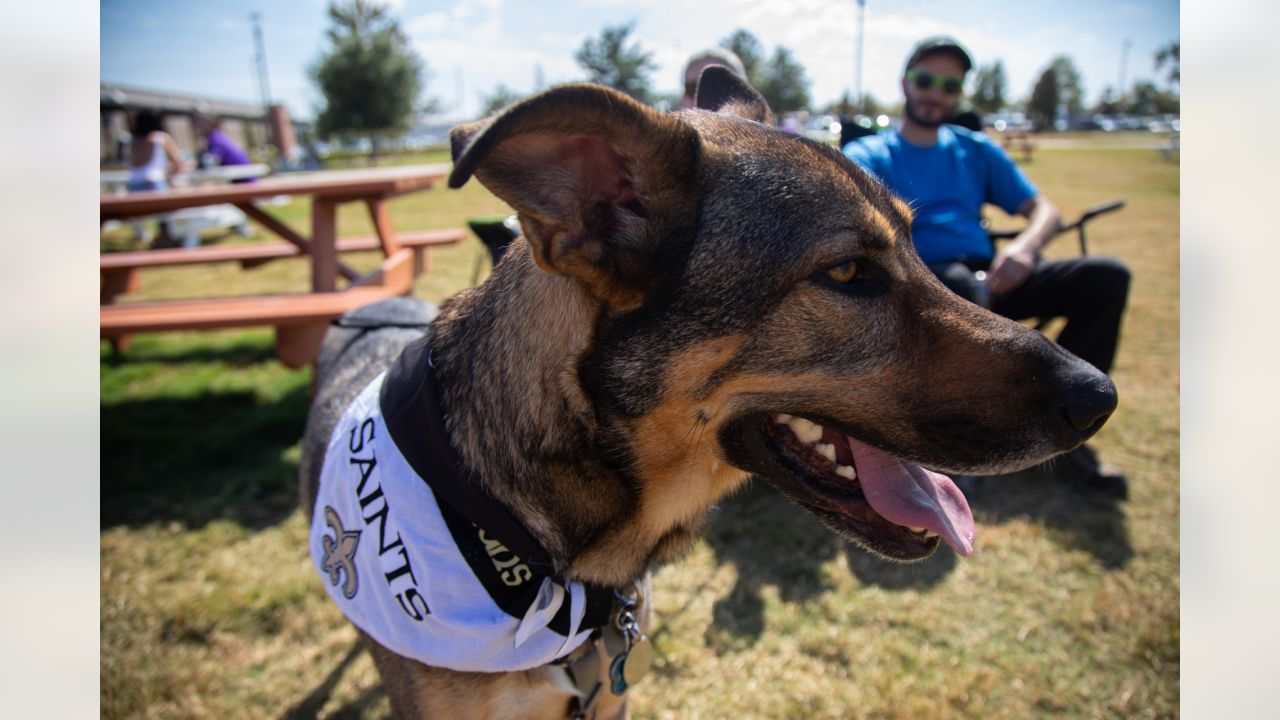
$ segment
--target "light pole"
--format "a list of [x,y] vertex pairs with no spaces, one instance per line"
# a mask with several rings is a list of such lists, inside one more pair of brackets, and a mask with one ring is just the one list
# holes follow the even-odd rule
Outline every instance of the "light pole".
[[253,26],[256,53],[255,62],[257,70],[259,89],[264,109],[270,107],[271,99],[267,72],[265,51],[261,26],[261,15],[256,12],[252,12],[251,19]]
[[859,11],[858,34],[857,38],[855,84],[855,112],[860,111],[863,105],[862,95],[863,44],[865,25],[865,12],[866,0],[857,0]]
[[1117,89],[1117,97],[1124,97],[1125,93],[1124,87],[1128,52],[1132,44],[1130,38],[1125,38],[1123,45],[1118,84]]

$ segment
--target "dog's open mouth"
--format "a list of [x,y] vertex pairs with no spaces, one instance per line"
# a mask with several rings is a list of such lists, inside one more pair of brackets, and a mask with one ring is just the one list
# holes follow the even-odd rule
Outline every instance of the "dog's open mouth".
[[803,418],[782,414],[770,415],[764,431],[778,460],[795,474],[793,478],[776,485],[839,529],[849,533],[873,550],[893,558],[907,560],[928,556],[937,546],[940,536],[958,553],[967,557],[973,550],[974,521],[965,496],[948,477],[900,459],[834,429]]

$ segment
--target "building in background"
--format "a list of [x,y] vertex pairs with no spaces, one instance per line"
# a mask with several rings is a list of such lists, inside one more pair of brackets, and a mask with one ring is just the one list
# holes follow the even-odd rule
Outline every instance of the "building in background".
[[192,117],[197,113],[223,118],[222,130],[248,151],[254,160],[279,165],[283,159],[295,159],[294,128],[284,107],[275,105],[266,110],[258,103],[223,100],[170,92],[103,83],[100,87],[100,167],[126,166],[131,114],[143,108],[149,108],[166,113],[165,129],[175,140],[184,156],[195,160],[204,144],[195,129]]

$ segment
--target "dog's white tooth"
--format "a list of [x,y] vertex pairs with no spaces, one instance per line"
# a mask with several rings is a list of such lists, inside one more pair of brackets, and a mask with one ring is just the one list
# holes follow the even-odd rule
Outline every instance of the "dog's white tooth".
[[836,457],[834,445],[823,443],[819,443],[815,448],[818,454],[833,462],[835,461]]
[[791,423],[789,422],[793,419],[791,415],[780,413],[774,415],[773,419],[776,423],[785,425]]
[[857,476],[854,468],[846,465],[837,465],[835,473],[844,478],[851,480],[856,479]]
[[812,444],[821,439],[823,431],[821,426],[803,418],[794,417],[787,423],[794,434],[805,444]]
[[922,527],[907,526],[908,528],[914,532],[919,533],[924,533],[929,529]]

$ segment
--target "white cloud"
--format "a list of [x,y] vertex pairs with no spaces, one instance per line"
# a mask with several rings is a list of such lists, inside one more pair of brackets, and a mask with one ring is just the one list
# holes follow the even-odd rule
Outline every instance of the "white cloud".
[[[481,96],[489,94],[500,84],[521,93],[534,92],[536,69],[541,66],[543,75],[549,83],[570,79],[576,68],[571,52],[581,41],[581,37],[537,32],[538,42],[530,44],[529,37],[504,33],[502,20],[503,0],[463,0],[447,12],[430,12],[405,21],[406,32],[415,48],[426,60],[433,74],[427,92],[441,100],[443,113],[454,118],[474,117],[479,114]],[[563,46],[573,42],[572,48]]]
[[404,28],[407,34],[412,37],[417,35],[428,34],[440,31],[448,27],[450,20],[449,14],[441,12],[430,12],[405,21]]

